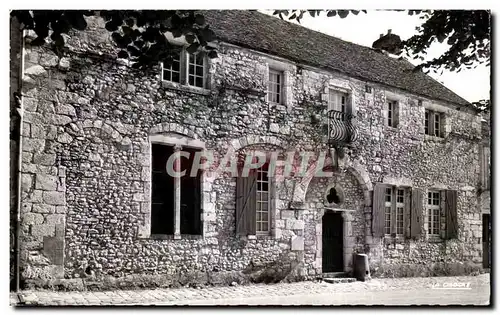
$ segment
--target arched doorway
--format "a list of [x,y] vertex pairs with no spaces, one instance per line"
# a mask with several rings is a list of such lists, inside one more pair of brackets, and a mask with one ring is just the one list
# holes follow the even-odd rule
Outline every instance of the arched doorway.
[[338,212],[326,211],[322,219],[322,269],[323,273],[330,272],[344,272],[344,258],[343,247],[344,235],[343,231],[344,227],[342,215]]

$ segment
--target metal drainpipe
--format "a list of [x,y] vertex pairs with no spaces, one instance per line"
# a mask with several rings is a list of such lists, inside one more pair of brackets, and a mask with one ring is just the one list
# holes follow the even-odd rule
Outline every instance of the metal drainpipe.
[[16,224],[15,247],[15,255],[16,259],[15,264],[16,288],[16,292],[20,292],[20,248],[19,244],[20,228],[21,195],[21,178],[22,156],[22,144],[23,116],[24,112],[23,103],[23,93],[24,63],[25,32],[24,30],[21,30],[21,42],[20,71],[18,87],[19,91],[19,106],[17,109],[20,118],[19,121],[19,131],[18,154],[17,195]]

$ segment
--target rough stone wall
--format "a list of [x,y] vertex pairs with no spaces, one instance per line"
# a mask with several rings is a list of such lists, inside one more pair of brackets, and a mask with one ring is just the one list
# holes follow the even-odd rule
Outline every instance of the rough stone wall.
[[[350,227],[344,231],[344,256],[348,257],[355,253],[364,253],[365,236],[366,234],[364,212],[364,195],[360,184],[351,172],[335,172],[333,178],[317,177],[312,179],[307,192],[304,215],[306,223],[305,254],[307,267],[314,269],[317,274],[321,273],[322,263],[322,218],[325,212],[325,207],[332,208],[336,208],[348,210],[348,216],[344,215],[344,220],[349,219],[350,223]],[[338,185],[343,190],[344,200],[339,206],[328,204],[325,200],[325,190],[333,185]]]
[[9,140],[10,158],[9,188],[10,194],[10,229],[9,233],[10,247],[10,285],[11,289],[15,289],[15,261],[16,259],[15,246],[18,194],[18,182],[17,175],[19,171],[19,161],[18,156],[20,133],[19,131],[20,121],[17,111],[18,106],[15,93],[20,94],[19,80],[21,73],[20,63],[21,61],[21,36],[20,25],[16,19],[10,18],[10,70],[9,80],[10,86],[9,92],[10,98],[10,107],[9,111],[10,117],[10,136]]
[[[352,215],[351,250],[359,253],[369,239],[368,250],[372,260],[382,263],[416,262],[421,263],[443,259],[438,252],[447,251],[446,259],[474,260],[480,256],[480,219],[475,206],[475,187],[479,177],[478,146],[473,138],[478,127],[475,115],[449,109],[447,122],[451,131],[445,141],[423,136],[424,107],[418,103],[419,97],[370,83],[374,92],[365,94],[365,82],[316,69],[299,70],[291,63],[224,44],[220,45],[219,58],[211,61],[212,91],[200,93],[185,89],[177,90],[161,86],[159,68],[142,73],[106,56],[114,51],[108,33],[102,30],[102,22],[90,23],[91,30],[68,39],[70,54],[60,59],[45,48],[27,48],[24,89],[25,121],[23,126],[22,209],[22,244],[23,276],[28,279],[44,279],[85,277],[89,275],[174,274],[195,270],[208,272],[241,270],[251,263],[275,261],[284,254],[302,264],[300,275],[312,276],[321,272],[321,264],[315,249],[318,245],[316,227],[322,223],[318,208],[329,180],[314,179],[307,190],[306,207],[290,208],[297,187],[292,179],[278,184],[272,235],[253,239],[235,237],[234,231],[235,179],[219,178],[204,184],[204,223],[206,227],[203,237],[177,240],[158,240],[140,237],[140,229],[147,225],[150,190],[150,146],[148,138],[151,134],[174,132],[203,140],[207,148],[222,156],[231,145],[240,149],[250,144],[270,143],[283,149],[326,150],[326,119],[314,123],[312,116],[326,117],[326,101],[321,97],[329,85],[348,87],[353,93],[360,138],[343,161],[354,170],[337,177],[347,193],[346,206],[360,210]],[[370,225],[371,216],[366,214],[366,202],[372,182],[410,182],[413,187],[425,189],[438,187],[458,190],[459,241],[431,243],[424,240],[399,244],[392,248],[381,240],[371,240]],[[269,105],[265,100],[266,68],[278,61],[286,75],[286,105]],[[383,107],[388,91],[399,97],[400,125],[396,130],[383,124]],[[368,180],[362,183],[356,178],[365,176]],[[432,101],[421,98],[426,105]]]

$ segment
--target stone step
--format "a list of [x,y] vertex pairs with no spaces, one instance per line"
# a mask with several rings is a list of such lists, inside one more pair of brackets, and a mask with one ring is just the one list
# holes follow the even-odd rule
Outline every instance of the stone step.
[[356,279],[354,278],[323,278],[323,281],[329,283],[334,283],[332,284],[339,283],[351,283],[356,281]]
[[326,272],[322,274],[323,278],[349,278],[350,276],[351,275],[347,272]]

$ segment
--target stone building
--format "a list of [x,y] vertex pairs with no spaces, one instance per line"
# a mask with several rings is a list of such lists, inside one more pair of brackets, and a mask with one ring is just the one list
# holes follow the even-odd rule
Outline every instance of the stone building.
[[[351,272],[354,253],[367,253],[374,275],[382,270],[412,268],[425,274],[444,264],[482,264],[482,214],[478,196],[481,179],[480,151],[482,147],[481,119],[468,102],[422,72],[413,72],[410,62],[389,56],[385,52],[358,45],[253,11],[208,11],[205,17],[217,36],[218,58],[210,59],[182,52],[172,66],[144,71],[135,70],[124,60],[116,59],[116,49],[101,19],[88,19],[89,29],[67,39],[68,51],[60,59],[48,47],[30,47],[28,35],[24,42],[13,27],[11,40],[11,88],[22,96],[10,104],[23,110],[19,141],[11,140],[12,172],[11,230],[15,231],[16,213],[20,214],[19,228],[13,235],[21,284],[54,283],[110,278],[129,279],[161,278],[173,283],[190,277],[214,283],[223,278],[243,279],[246,271],[261,267],[287,273],[288,279],[313,279],[327,272]],[[208,178],[203,171],[185,181],[166,177],[163,163],[175,150],[212,152],[221,157],[229,150],[240,153],[255,150],[279,152],[298,151],[331,152],[332,177],[292,177],[273,181],[264,167],[251,178],[259,183],[256,191],[248,188],[248,180],[223,175]],[[251,203],[242,205],[242,196]]]

